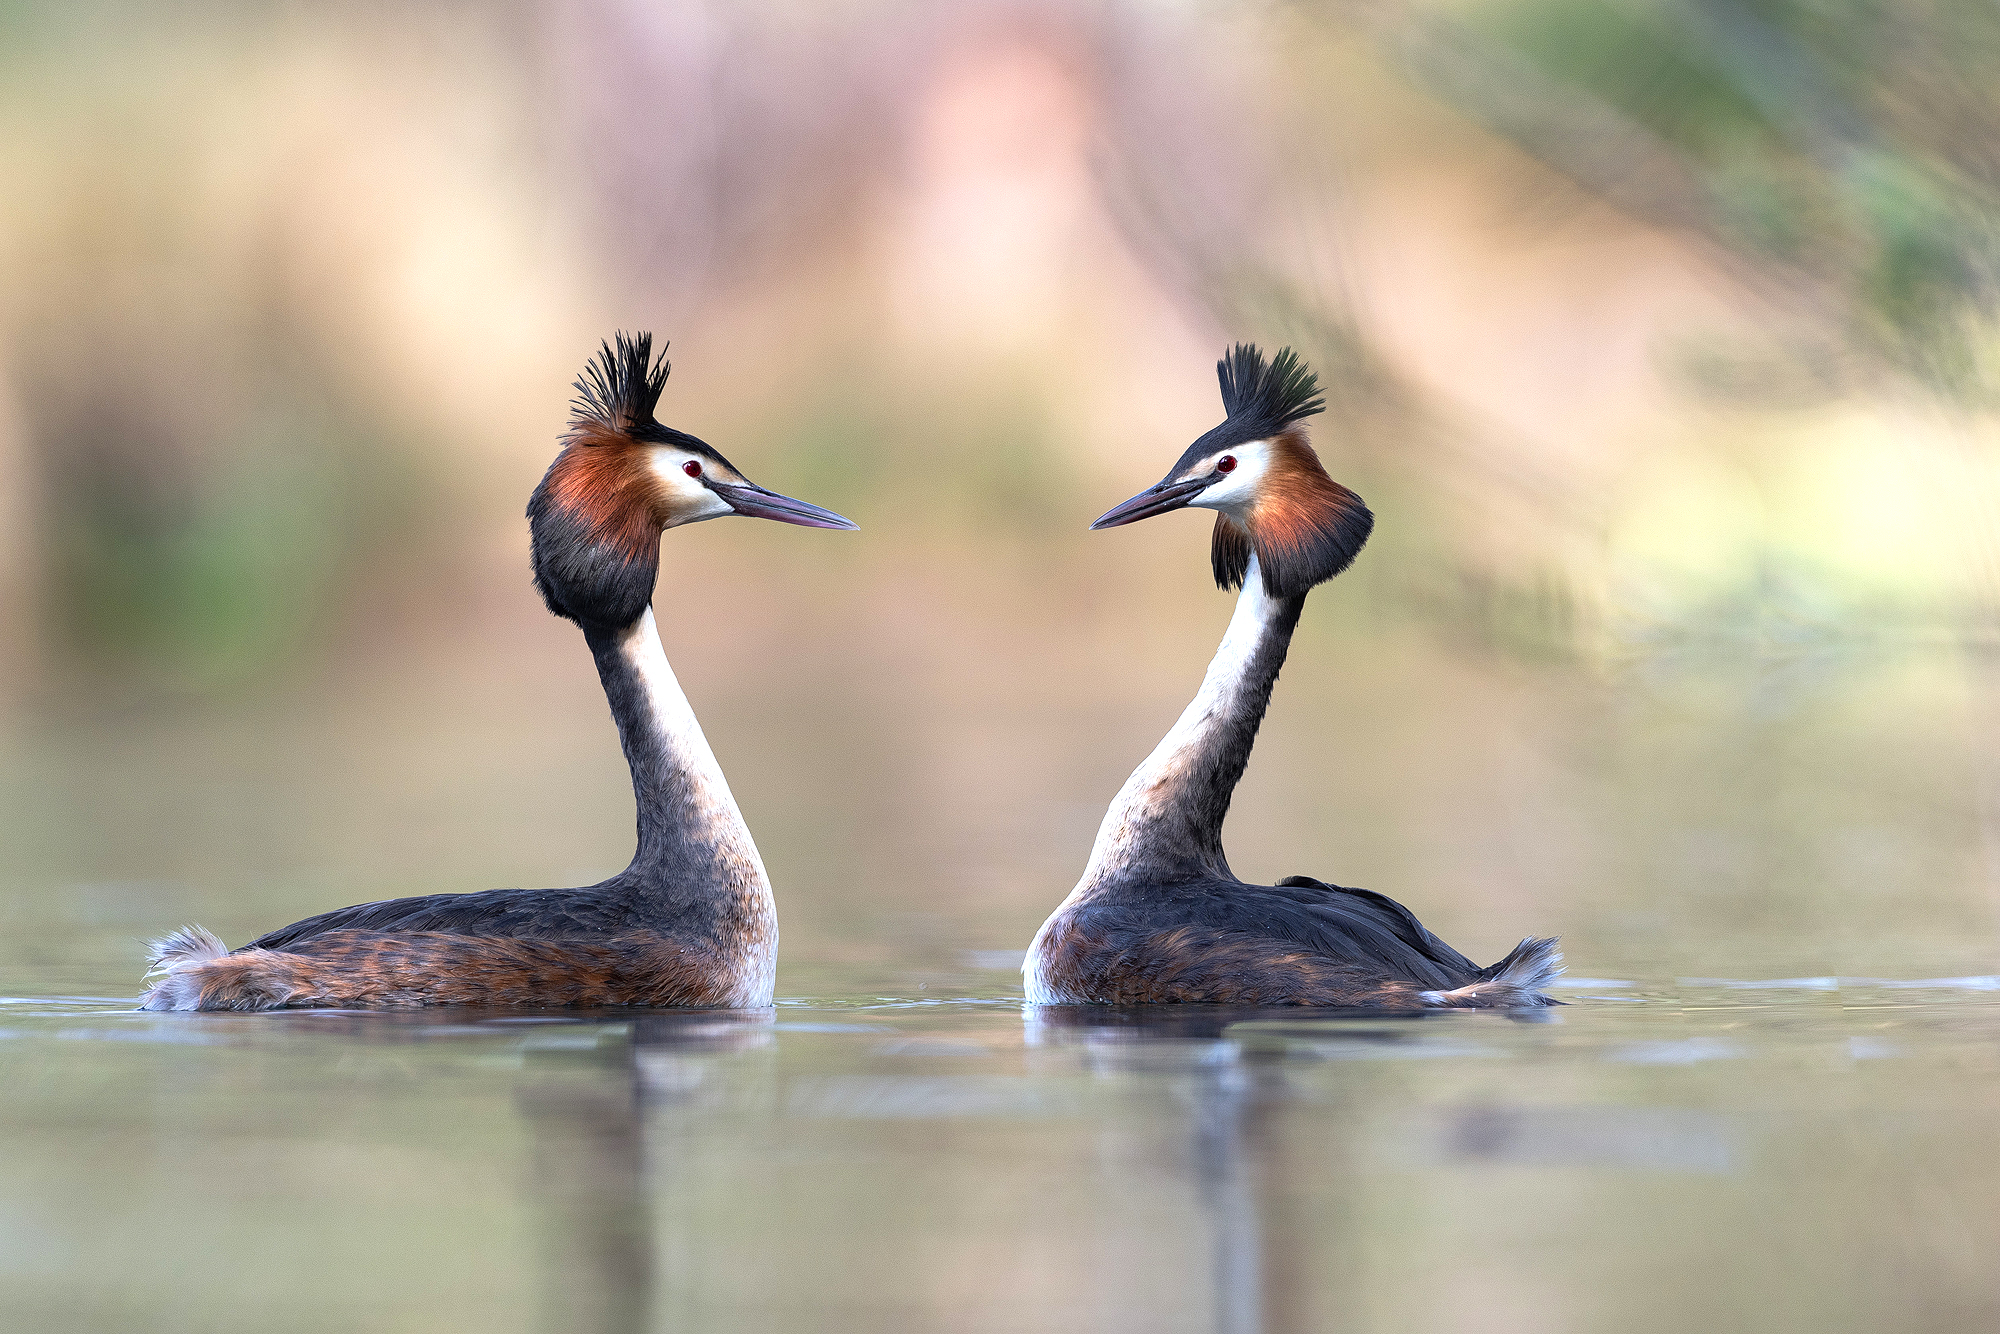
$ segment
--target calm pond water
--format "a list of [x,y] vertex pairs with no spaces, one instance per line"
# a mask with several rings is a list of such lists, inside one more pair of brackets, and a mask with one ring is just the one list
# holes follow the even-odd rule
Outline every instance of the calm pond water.
[[2000,978],[1898,984],[1830,978],[1662,983],[1577,979],[1544,1023],[1477,1014],[1394,1021],[1296,1013],[1030,1012],[1004,998],[829,995],[754,1013],[155,1016],[89,998],[10,998],[0,1016],[0,1131],[7,1145],[0,1252],[8,1327],[26,1330],[1383,1330],[1950,1330],[1989,1328],[2000,1307],[1993,1256],[2000,1243]]
[[231,941],[336,905],[422,892],[589,882],[630,853],[630,789],[587,655],[512,579],[488,619],[372,637],[303,678],[204,702],[116,705],[82,691],[0,701],[0,1327],[39,1331],[1121,1330],[1952,1331],[2000,1327],[2000,752],[2000,688],[1989,657],[1953,649],[1652,654],[1618,665],[1526,661],[1357,616],[1354,599],[1311,606],[1226,835],[1237,871],[1265,882],[1299,871],[1388,891],[1482,962],[1530,932],[1563,935],[1573,1002],[1531,1023],[1489,1014],[1394,1020],[1259,1014],[1024,1014],[1014,965],[1036,926],[1074,880],[1105,802],[1192,692],[1229,601],[1173,582],[1134,607],[1118,570],[1074,594],[892,571],[864,580],[786,567],[725,626],[663,614],[667,643],[771,867],[785,933],[774,1014],[134,1014],[144,939],[195,920]]

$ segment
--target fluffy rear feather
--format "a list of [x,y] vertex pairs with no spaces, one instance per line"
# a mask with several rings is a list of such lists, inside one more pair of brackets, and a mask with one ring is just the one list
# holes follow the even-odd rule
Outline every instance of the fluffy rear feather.
[[176,976],[181,970],[225,956],[228,952],[223,942],[212,933],[197,925],[188,925],[150,944],[148,950],[149,968],[144,978],[152,984],[141,999],[140,1008],[153,1010],[196,1009],[198,992],[191,980]]
[[145,976],[149,979],[166,974],[180,967],[221,957],[228,952],[223,942],[212,933],[197,925],[188,925],[152,943],[148,947],[149,968]]
[[1422,992],[1421,999],[1427,1004],[1443,1007],[1466,1008],[1502,1008],[1540,1006],[1559,1003],[1542,993],[1563,970],[1557,938],[1526,938],[1499,962],[1484,971],[1482,979],[1453,990]]

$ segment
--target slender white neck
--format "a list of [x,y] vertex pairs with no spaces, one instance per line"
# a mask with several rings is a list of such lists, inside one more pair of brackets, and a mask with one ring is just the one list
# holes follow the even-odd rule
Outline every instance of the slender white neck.
[[[1252,667],[1286,604],[1268,596],[1254,555],[1228,628],[1196,695],[1164,738],[1130,776],[1106,812],[1078,890],[1083,891],[1140,862],[1166,844],[1213,842],[1213,848],[1172,846],[1169,852],[1215,862],[1211,869],[1229,874],[1219,846],[1220,825],[1236,775],[1229,775],[1217,809],[1211,794],[1198,790],[1226,759],[1246,725],[1244,687],[1261,674],[1265,693],[1276,670],[1253,672]],[[1265,699],[1259,697],[1247,726],[1251,738],[1260,719]],[[1247,756],[1248,738],[1242,738],[1241,748]]]
[[693,831],[698,831],[721,857],[741,863],[741,868],[768,888],[768,878],[753,839],[709,743],[665,655],[653,611],[650,606],[620,640],[619,649],[636,676],[665,755],[685,781],[687,806],[681,814]]
[[772,993],[778,935],[775,905],[765,868],[723,773],[665,656],[651,608],[624,630],[603,634],[586,629],[631,770],[638,815],[638,846],[631,865],[612,881],[631,896],[635,912],[692,941],[720,952],[736,973],[732,1004],[768,1005]]

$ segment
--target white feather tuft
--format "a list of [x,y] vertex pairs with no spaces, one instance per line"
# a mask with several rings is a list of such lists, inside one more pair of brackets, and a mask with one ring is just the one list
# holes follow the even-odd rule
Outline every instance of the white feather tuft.
[[1420,993],[1420,998],[1427,1005],[1455,1008],[1503,1008],[1541,1006],[1555,1003],[1541,992],[1564,971],[1557,938],[1526,938],[1497,965],[1493,976],[1450,991],[1429,991]]
[[212,933],[197,925],[188,925],[152,943],[148,947],[149,968],[145,975],[147,979],[164,976],[180,968],[222,957],[229,952],[222,941]]

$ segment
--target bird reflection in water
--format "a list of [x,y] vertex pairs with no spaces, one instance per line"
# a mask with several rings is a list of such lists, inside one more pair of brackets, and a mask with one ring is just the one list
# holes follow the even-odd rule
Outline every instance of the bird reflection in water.
[[1163,1079],[1189,1117],[1175,1153],[1186,1157],[1166,1167],[1191,1177],[1208,1234],[1212,1325],[1217,1334],[1282,1334],[1328,1327],[1311,1308],[1310,1294],[1357,1290],[1325,1265],[1346,1249],[1326,1244],[1344,1225],[1343,1211],[1318,1190],[1309,1214],[1301,1202],[1310,1178],[1340,1168],[1352,1145],[1341,1135],[1325,1135],[1327,1094],[1316,1089],[1311,1142],[1296,1146],[1288,1109],[1302,1099],[1293,1074],[1297,1048],[1285,1040],[1287,1030],[1309,1030],[1316,1040],[1344,1043],[1402,1043],[1416,1038],[1412,1020],[1364,1028],[1298,1010],[1217,1006],[1052,1006],[1027,1007],[1027,1040],[1031,1046],[1082,1048],[1090,1073],[1105,1080],[1136,1076],[1157,1087]]
[[689,1160],[682,1114],[760,1098],[762,1065],[743,1056],[775,1052],[774,1013],[765,1009],[504,1011],[443,1008],[413,1011],[303,1010],[273,1016],[291,1030],[361,1039],[374,1049],[517,1034],[523,1062],[513,1098],[529,1140],[523,1189],[532,1204],[541,1277],[538,1334],[617,1334],[672,1325],[672,1296],[693,1289],[687,1224],[655,1212],[655,1194],[672,1195],[676,1162]]
[[[646,1014],[632,1019],[612,1012],[559,1027],[579,1038],[574,1048],[553,1040],[532,1049],[516,1101],[532,1139],[529,1189],[536,1200],[544,1279],[540,1330],[561,1334],[625,1334],[659,1325],[673,1292],[689,1290],[688,1247],[670,1219],[655,1214],[655,1193],[672,1191],[682,1126],[672,1114],[728,1101],[741,1086],[738,1069],[725,1081],[716,1067],[775,1044],[771,1012],[705,1010]],[[627,1041],[598,1043],[588,1036],[614,1017],[627,1029]]]

